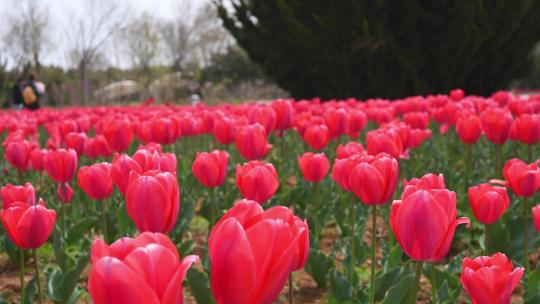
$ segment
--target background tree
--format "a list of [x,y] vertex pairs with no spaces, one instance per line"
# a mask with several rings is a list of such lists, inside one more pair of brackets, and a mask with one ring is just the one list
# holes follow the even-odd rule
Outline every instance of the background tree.
[[49,12],[46,6],[42,5],[35,0],[22,0],[18,1],[12,1],[12,6],[13,10],[6,12],[6,20],[1,23],[8,29],[4,34],[4,45],[8,46],[7,50],[10,54],[15,65],[24,67],[24,70],[28,70],[31,66],[39,72],[41,68],[41,56],[45,46],[49,41],[50,25]]
[[445,92],[452,88],[460,87],[469,93],[487,94],[507,86],[511,80],[526,75],[531,66],[530,53],[540,36],[540,1],[518,0],[502,0],[388,1],[353,0],[333,1],[290,0],[239,0],[233,1],[213,0],[226,27],[255,62],[282,87],[297,97],[319,96],[323,98],[346,97],[387,97],[392,98],[418,94]]
[[84,0],[85,14],[77,16],[75,20],[71,20],[69,25],[66,26],[66,32],[69,34],[72,46],[69,50],[69,56],[78,68],[81,87],[82,104],[88,104],[90,97],[90,85],[89,74],[95,64],[99,62],[103,57],[100,53],[106,44],[116,31],[122,30],[126,19],[126,9],[120,7],[118,1],[114,0]]

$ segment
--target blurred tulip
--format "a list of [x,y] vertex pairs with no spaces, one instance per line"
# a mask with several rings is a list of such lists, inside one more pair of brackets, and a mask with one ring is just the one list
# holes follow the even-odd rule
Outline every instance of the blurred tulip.
[[69,184],[67,183],[62,183],[64,184],[59,184],[57,190],[57,197],[60,202],[64,204],[70,204],[73,198],[73,190]]
[[403,121],[410,126],[415,129],[425,129],[429,127],[430,118],[428,113],[424,112],[408,112],[410,113],[405,113],[403,116]]
[[513,123],[517,137],[522,143],[530,145],[536,144],[540,139],[540,115],[536,114],[525,114],[516,118]]
[[507,188],[493,186],[489,184],[482,184],[468,188],[468,196],[471,208],[476,219],[482,223],[487,224],[491,224],[497,221],[504,213],[508,207],[510,202],[506,189]]
[[24,186],[14,185],[10,183],[5,186],[1,187],[0,191],[1,195],[2,203],[2,209],[6,209],[10,208],[13,204],[17,202],[21,202],[30,205],[35,205],[35,190],[32,184],[26,182]]
[[533,220],[535,227],[537,232],[540,232],[540,204],[537,204],[536,206],[532,208]]
[[277,172],[273,165],[271,164],[260,161],[252,161],[242,165],[238,164],[236,168],[236,183],[239,190],[246,199],[254,200],[262,204],[268,201],[272,197],[279,187],[279,181]]
[[112,150],[117,152],[121,152],[127,150],[131,144],[134,134],[129,121],[125,119],[124,120],[110,119],[105,124],[103,128],[103,134]]
[[383,130],[376,130],[374,131],[369,131],[367,134],[366,144],[368,153],[374,155],[384,152],[389,154],[395,158],[399,158],[403,150],[403,145],[401,140],[397,134],[392,132],[387,132]]
[[531,197],[540,187],[540,170],[538,167],[538,161],[528,164],[517,158],[512,159],[507,161],[503,170],[503,175],[506,180],[508,186],[511,188],[515,195],[522,197]]
[[0,217],[7,234],[13,243],[18,247],[22,249],[35,249],[41,247],[46,241],[52,232],[56,218],[56,212],[52,209],[47,209],[42,199],[40,199],[38,204],[28,204],[25,202],[15,202],[8,208],[0,210]]
[[403,181],[403,189],[410,185],[416,186],[417,188],[426,189],[424,190],[433,189],[446,189],[444,177],[442,174],[427,173],[420,178],[413,178],[408,181],[406,180]]
[[248,160],[254,160],[259,159],[265,156],[272,146],[267,141],[267,134],[264,127],[258,123],[253,124],[245,126],[240,128],[236,135],[235,143],[238,150],[242,157]]
[[224,151],[214,150],[210,153],[206,152],[198,152],[192,166],[192,170],[193,174],[201,184],[208,188],[221,186],[225,181],[227,170],[229,154]]
[[398,183],[399,173],[399,167],[396,159],[384,153],[375,156],[365,157],[356,163],[350,174],[349,181],[350,188],[360,200],[363,203],[367,205],[378,205],[388,203],[396,189]]
[[43,150],[38,148],[34,149],[33,149],[30,155],[30,159],[32,168],[35,171],[43,171],[44,169],[44,164],[43,164],[45,156],[47,150]]
[[496,253],[490,257],[488,256],[482,256],[472,259],[465,257],[462,263],[461,283],[471,298],[474,304],[509,304],[511,301],[511,296],[514,290],[517,286],[525,270],[522,267],[514,268],[512,264],[504,254],[500,253]]
[[291,210],[285,207],[277,206],[264,211],[257,202],[246,200],[241,200],[232,208],[227,211],[211,231],[208,244],[211,268],[211,290],[218,304],[248,304],[252,303],[265,304],[270,304],[277,298],[289,275],[293,271],[302,268],[307,260],[309,252],[309,230],[306,222],[295,216]]
[[336,109],[334,110],[330,110],[324,113],[324,117],[325,121],[327,127],[331,138],[338,138],[347,132],[348,120],[348,116],[347,112],[343,109]]
[[344,145],[338,145],[337,152],[337,158],[340,159],[346,158],[353,155],[361,153],[365,150],[362,144],[358,142],[351,141]]
[[132,171],[130,175],[130,178],[126,194],[126,206],[128,215],[132,220],[139,231],[143,232],[147,231],[154,232],[169,233],[173,228],[176,222],[179,210],[180,200],[179,187],[175,176],[168,172],[155,171],[148,171],[142,174]]
[[84,155],[91,159],[95,159],[99,157],[110,157],[113,152],[107,141],[103,135],[97,135],[93,138],[88,138],[85,142],[84,151]]
[[294,108],[292,104],[291,100],[278,99],[272,102],[271,106],[274,110],[276,114],[276,129],[282,131],[291,128],[293,123],[294,113]]
[[160,151],[156,150],[152,150],[145,148],[140,148],[133,154],[132,158],[138,163],[141,168],[143,172],[151,170],[158,170],[165,171],[171,173],[176,174],[177,162],[176,156],[172,153],[164,153]]
[[482,128],[484,133],[489,141],[496,144],[504,144],[508,137],[512,123],[512,116],[510,112],[504,109],[498,108],[491,108],[484,111],[480,116]]
[[475,115],[467,115],[469,116],[462,117],[458,119],[455,129],[458,136],[461,141],[466,144],[472,144],[477,142],[482,132],[480,119]]
[[90,166],[84,166],[80,168],[78,173],[77,180],[77,185],[90,197],[95,200],[103,200],[107,198],[112,194],[113,186],[113,181],[111,177],[111,167],[112,167],[110,163],[102,162],[104,163],[96,163]]
[[91,252],[92,268],[89,275],[88,288],[91,298],[95,304],[117,303],[122,304],[147,303],[176,304],[183,303],[182,283],[185,278],[187,271],[193,263],[199,263],[199,257],[192,255],[188,256],[181,260],[174,244],[164,234],[144,232],[134,239],[125,237],[118,240],[109,246],[101,239],[93,240]]
[[456,196],[455,192],[444,189],[424,189],[414,185],[410,185],[405,188],[400,200],[393,201],[390,216],[390,223],[394,234],[403,251],[413,260],[418,261],[436,262],[442,260],[448,253],[457,225],[462,224],[471,224],[468,218],[462,217],[456,220],[457,211],[456,208]]
[[360,134],[360,133],[364,128],[367,124],[368,120],[367,116],[363,111],[357,110],[358,111],[353,111],[350,115],[348,119],[347,131],[347,135],[352,139],[357,138]]
[[77,154],[75,150],[71,149],[66,150],[64,149],[58,149],[56,150],[50,150],[45,154],[44,161],[44,167],[48,174],[54,182],[59,183],[66,183],[72,180],[77,169],[78,163]]
[[70,148],[75,150],[79,156],[83,155],[86,141],[88,138],[86,134],[87,133],[82,132],[78,133],[76,132],[72,132],[65,135],[64,138],[67,148]]
[[236,122],[233,120],[224,118],[222,119],[218,119],[214,124],[212,133],[218,142],[223,145],[229,144],[234,142],[236,134]]
[[325,148],[328,143],[330,139],[330,134],[327,125],[309,125],[303,135],[303,139],[309,146],[315,150],[321,150]]
[[277,123],[277,116],[275,111],[272,107],[266,106],[252,106],[248,113],[249,124],[253,124],[258,123],[265,127],[266,134],[270,134],[275,128]]
[[139,163],[124,153],[120,155],[115,155],[112,162],[111,173],[111,177],[120,193],[125,196],[128,186],[130,173],[133,171],[141,175],[143,172]]
[[333,168],[331,174],[331,178],[344,190],[348,192],[351,191],[350,182],[350,176],[355,165],[363,158],[368,157],[366,153],[362,153],[360,154],[354,154],[346,158],[339,159],[335,159]]
[[330,165],[329,161],[325,154],[321,153],[315,154],[311,152],[306,152],[298,158],[298,163],[303,176],[306,181],[313,182],[318,182],[322,181],[328,172]]
[[30,156],[31,150],[30,143],[25,140],[20,141],[11,141],[6,145],[5,149],[5,153],[4,158],[16,169],[25,172],[28,170],[30,162]]

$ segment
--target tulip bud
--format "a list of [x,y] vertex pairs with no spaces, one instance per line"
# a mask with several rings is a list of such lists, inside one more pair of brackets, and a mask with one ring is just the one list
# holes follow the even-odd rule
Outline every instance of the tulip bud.
[[221,186],[225,181],[227,170],[228,160],[229,154],[224,151],[214,150],[210,153],[206,152],[198,152],[192,166],[192,172],[199,182],[208,188]]
[[508,207],[510,202],[506,189],[507,188],[493,186],[489,184],[482,184],[468,188],[468,196],[472,211],[476,219],[482,223],[487,224],[491,224],[497,221],[504,213]]
[[236,173],[236,184],[243,196],[247,199],[254,200],[262,204],[269,200],[277,190],[279,186],[279,181],[277,172],[272,164],[261,162],[263,161],[252,161],[241,165],[237,164]]
[[322,181],[328,172],[330,165],[329,161],[325,154],[321,153],[315,154],[311,152],[307,152],[298,158],[298,163],[303,176],[306,181],[313,182],[318,182]]

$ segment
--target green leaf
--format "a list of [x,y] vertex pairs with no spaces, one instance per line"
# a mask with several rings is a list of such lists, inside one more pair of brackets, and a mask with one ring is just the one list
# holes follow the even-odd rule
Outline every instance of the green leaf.
[[88,263],[89,259],[88,254],[80,255],[77,260],[76,265],[72,268],[64,272],[60,269],[53,270],[48,283],[48,292],[51,298],[56,302],[66,303],[72,301],[76,302],[79,292],[74,295],[74,292],[77,286],[81,274]]
[[34,298],[37,294],[37,283],[38,277],[36,276],[34,276],[32,280],[26,285],[25,290],[25,299],[24,304],[29,304],[34,303]]
[[209,279],[206,273],[204,273],[193,268],[190,268],[187,273],[187,281],[190,287],[191,287],[191,291],[197,302],[198,303],[209,303],[207,304],[215,303],[209,285]]
[[310,248],[309,258],[304,269],[314,279],[317,284],[318,288],[326,288],[327,284],[327,278],[330,271],[334,266],[334,262],[332,258],[326,255],[321,251],[314,248]]
[[527,298],[532,297],[536,294],[536,295],[540,294],[540,287],[539,289],[540,283],[540,268],[539,268],[535,270],[530,272],[527,277],[527,290],[525,294],[526,299]]
[[330,288],[332,295],[332,297],[339,301],[353,301],[353,289],[346,277],[340,272],[339,273],[336,269],[332,269],[330,273],[329,278],[330,284]]
[[79,221],[73,225],[70,229],[68,233],[67,240],[68,243],[74,243],[80,239],[81,239],[85,232],[86,232],[96,223],[97,219],[96,217],[90,216],[91,217],[84,218]]
[[409,274],[402,278],[397,284],[393,286],[387,291],[383,300],[380,304],[392,304],[403,303],[409,299],[411,290],[414,282],[414,274]]

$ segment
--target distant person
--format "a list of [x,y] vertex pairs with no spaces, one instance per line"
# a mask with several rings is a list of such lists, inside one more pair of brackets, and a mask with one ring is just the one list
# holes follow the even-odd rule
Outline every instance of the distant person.
[[45,85],[37,80],[35,74],[30,73],[28,80],[24,86],[22,92],[24,104],[25,107],[30,110],[36,110],[40,108],[40,98],[44,95],[45,91]]
[[24,81],[23,77],[19,77],[15,83],[13,85],[11,89],[12,105],[15,109],[22,109],[24,106],[24,100],[22,92],[23,90],[24,85]]

